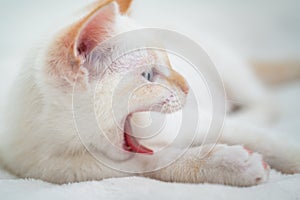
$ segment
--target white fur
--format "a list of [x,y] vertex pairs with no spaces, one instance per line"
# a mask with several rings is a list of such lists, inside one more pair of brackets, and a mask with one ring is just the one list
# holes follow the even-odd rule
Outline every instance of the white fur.
[[[138,85],[146,84],[142,79],[136,79],[147,68],[132,68],[136,63],[144,62],[144,58],[150,58],[150,62],[164,62],[153,59],[149,52],[137,52],[114,63],[111,73],[106,73],[101,79],[100,83],[96,81],[91,81],[88,89],[84,89],[79,85],[74,94],[72,90],[66,88],[55,78],[46,73],[47,65],[45,61],[48,55],[48,49],[53,40],[48,40],[37,53],[33,54],[24,65],[11,91],[7,109],[5,130],[1,135],[0,156],[5,167],[13,173],[21,177],[35,178],[57,183],[62,183],[91,180],[99,180],[110,177],[130,176],[131,174],[110,168],[95,160],[83,145],[82,141],[92,147],[93,153],[101,158],[121,167],[130,168],[140,171],[160,165],[166,159],[181,151],[179,148],[168,152],[162,157],[155,155],[146,159],[136,156],[132,157],[131,154],[122,150],[123,140],[123,131],[116,128],[115,119],[120,127],[124,126],[125,117],[130,113],[124,108],[123,101],[127,94]],[[201,159],[201,148],[191,148],[178,160],[171,165],[152,173],[139,174],[167,181],[190,182],[209,182],[245,186],[257,184],[267,179],[268,169],[264,169],[262,163],[262,157],[256,153],[250,155],[242,146],[235,146],[217,145],[213,151],[205,159]],[[133,103],[131,112],[135,112],[141,109],[149,110],[149,105],[168,99],[170,103],[164,107],[163,112],[172,112],[182,108],[185,101],[185,93],[177,86],[170,85],[163,77],[158,77],[157,82],[169,86],[169,91],[153,84],[139,92],[137,100]],[[261,89],[256,79],[246,70],[240,70],[235,70],[236,76],[248,80],[251,93],[247,93],[236,85],[240,80],[232,80],[231,75],[225,75],[233,69],[224,69],[223,74],[228,83],[229,89],[241,95],[250,104],[257,101],[250,98],[261,95]],[[82,73],[92,73],[88,69],[91,65],[101,68],[105,63],[96,56],[101,52],[108,56],[113,56],[104,49],[96,48],[88,58],[86,63],[81,67]],[[133,29],[137,27],[129,18],[118,15],[114,27],[115,34]],[[238,139],[237,142],[251,147],[260,147],[257,150],[264,154],[264,147]],[[80,122],[75,127],[73,115],[74,95],[77,100],[75,118]],[[94,109],[94,103],[96,103],[96,120],[103,130],[99,135],[98,128],[93,126],[95,122]],[[117,108],[112,106],[112,90],[117,90],[114,98],[119,99]],[[120,52],[122,44],[117,44],[113,52]],[[93,88],[96,88],[96,102],[93,102],[94,94]],[[297,165],[292,172],[299,172],[299,162]],[[279,164],[275,167],[286,171],[284,167]],[[112,144],[103,138],[108,136]],[[293,161],[294,157],[290,157],[287,162]],[[171,95],[177,97],[172,100]],[[282,159],[279,154],[277,160]],[[252,95],[256,92],[260,95]],[[77,132],[80,131],[80,139]],[[118,112],[113,114],[112,110]],[[112,148],[114,144],[117,148]]]

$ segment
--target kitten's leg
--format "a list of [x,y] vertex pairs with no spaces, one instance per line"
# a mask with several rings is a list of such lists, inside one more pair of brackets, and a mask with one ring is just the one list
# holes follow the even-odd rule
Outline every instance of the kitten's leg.
[[246,147],[262,154],[267,163],[271,165],[271,167],[285,173],[300,173],[300,147],[290,141],[285,141],[284,138],[279,138],[275,135],[266,130],[262,129],[255,128],[237,123],[233,122],[227,121],[224,126],[223,133],[221,140],[222,143],[231,144],[231,145],[238,144],[244,145]]
[[183,156],[170,165],[164,168],[145,175],[153,178],[165,181],[183,182],[190,183],[201,183],[205,182],[212,183],[225,184],[237,186],[249,186],[258,184],[267,180],[269,171],[269,167],[262,159],[261,154],[250,152],[241,146],[230,146],[218,144],[212,151],[209,151],[211,145],[206,145],[202,147],[192,148],[188,150]]
[[226,66],[231,70],[225,70],[222,74],[224,79],[226,91],[228,99],[227,107],[227,111],[230,115],[230,117],[247,122],[247,123],[251,122],[260,125],[267,125],[277,120],[280,115],[278,108],[278,106],[274,100],[270,91],[265,87],[254,73],[250,66],[237,58],[236,57],[237,64],[236,62],[230,63],[230,66]]

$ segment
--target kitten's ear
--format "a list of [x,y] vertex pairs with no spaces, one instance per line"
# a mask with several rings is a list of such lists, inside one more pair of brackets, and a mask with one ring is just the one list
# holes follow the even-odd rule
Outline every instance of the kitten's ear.
[[72,46],[72,53],[73,61],[79,61],[78,65],[84,63],[84,58],[100,43],[106,39],[111,33],[113,25],[115,18],[118,13],[118,5],[114,2],[113,2],[100,8],[97,8],[93,11],[75,26],[76,31],[76,36],[74,42]]
[[73,48],[75,58],[79,56],[84,56],[90,53],[99,43],[103,41],[106,36],[108,35],[113,23],[116,16],[119,12],[123,14],[127,13],[132,2],[132,0],[108,0],[104,1],[102,0],[95,6],[96,8],[77,25],[77,36],[74,45],[74,50]]
[[[61,35],[58,35],[56,40],[50,45],[48,53],[47,60],[50,66],[48,69],[48,73],[62,77],[70,83],[74,83],[75,80],[83,79],[86,80],[90,71],[83,67],[86,57],[94,48],[106,39],[110,37],[112,34],[116,18],[119,14],[127,11],[131,2],[130,0],[102,0],[92,6],[92,11],[79,21],[61,32]],[[117,1],[120,5],[120,8],[117,3]]]
[[132,0],[116,0],[116,1],[118,4],[120,9],[120,13],[123,14],[129,13],[128,12],[132,2]]

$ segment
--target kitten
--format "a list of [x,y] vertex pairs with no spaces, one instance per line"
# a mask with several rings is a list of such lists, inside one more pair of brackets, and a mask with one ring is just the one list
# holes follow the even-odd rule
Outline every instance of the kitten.
[[[61,30],[31,57],[24,66],[13,87],[8,104],[7,120],[5,130],[1,136],[0,154],[2,162],[7,169],[14,174],[24,178],[34,178],[60,184],[64,183],[94,180],[100,180],[105,178],[138,175],[154,178],[159,180],[192,183],[201,183],[205,182],[244,186],[254,185],[266,181],[269,173],[269,167],[260,154],[252,152],[240,145],[230,146],[218,143],[211,151],[211,145],[190,148],[178,159],[173,163],[161,169],[157,169],[180,152],[180,148],[171,150],[162,155],[141,144],[132,134],[131,119],[134,113],[148,110],[169,113],[182,109],[190,89],[185,78],[172,68],[166,53],[149,50],[133,52],[130,56],[124,56],[113,62],[109,72],[103,74],[105,63],[117,52],[121,51],[123,43],[117,43],[109,48],[104,48],[101,43],[116,34],[137,28],[134,22],[125,15],[131,4],[130,0],[98,1],[93,6],[93,10],[83,18]],[[300,152],[297,148],[291,148],[287,153],[287,157],[276,156],[278,151],[272,145],[280,147],[277,141],[269,140],[265,134],[227,123],[224,128],[224,136],[222,142],[233,144],[243,144],[266,155],[267,160],[275,167],[283,171],[292,173],[300,171],[299,164],[294,164],[296,153],[288,152]],[[127,104],[130,94],[137,88],[141,88],[135,92],[135,98],[131,99],[129,108]],[[102,132],[98,133],[98,128],[94,127],[95,117],[97,122],[101,127]],[[114,99],[119,101],[115,104],[111,104]],[[79,121],[74,125],[74,117]],[[246,93],[251,99],[252,93]],[[114,169],[116,166],[124,171]],[[74,114],[74,109],[79,112]],[[98,158],[104,162],[98,162]]]

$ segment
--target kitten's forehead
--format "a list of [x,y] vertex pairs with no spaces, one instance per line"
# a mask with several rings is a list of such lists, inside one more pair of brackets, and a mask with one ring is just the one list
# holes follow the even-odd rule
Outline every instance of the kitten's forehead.
[[172,68],[172,66],[169,59],[168,54],[165,50],[160,50],[156,51],[151,51],[151,53],[155,55],[152,55],[156,58],[157,62],[160,62],[166,66],[164,67],[171,68]]
[[[126,71],[138,68],[150,68],[157,67],[161,69],[165,68],[170,70],[171,66],[167,53],[165,51],[148,49],[148,48],[135,50],[127,53],[122,53],[122,49],[114,48],[113,50],[108,48],[103,52],[104,48],[94,51],[88,60],[96,67],[100,67],[104,65],[111,69],[109,70],[117,72],[122,71]],[[107,61],[103,64],[104,59]]]
[[120,57],[120,63],[121,65],[117,66],[122,68],[122,65],[125,67],[129,69],[138,68],[154,68],[152,67],[158,68],[162,68],[160,69],[167,68],[167,69],[171,68],[171,65],[169,61],[168,56],[166,52],[149,49],[140,49],[142,50],[137,50],[135,51]]
[[152,51],[153,57],[155,57],[157,64],[156,66],[160,73],[167,77],[171,75],[172,67],[172,66],[169,59],[167,52],[163,50],[158,50],[160,51]]

